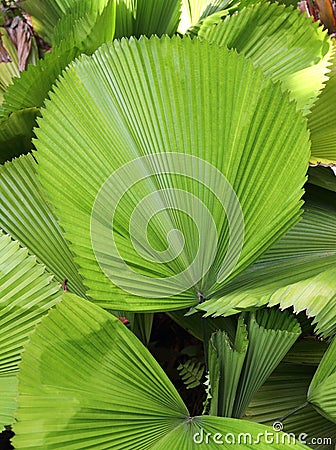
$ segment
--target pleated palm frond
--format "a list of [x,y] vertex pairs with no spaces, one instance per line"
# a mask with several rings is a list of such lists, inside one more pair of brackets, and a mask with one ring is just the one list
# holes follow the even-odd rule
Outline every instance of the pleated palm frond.
[[[25,0],[22,6],[23,8],[32,18],[34,29],[44,40],[51,44],[53,39],[55,28],[61,18],[75,6],[78,0]],[[95,0],[97,11],[101,11],[109,0]],[[90,6],[92,2],[91,0],[82,0],[83,9],[88,5]]]
[[0,167],[0,190],[1,194],[0,227],[27,248],[31,254],[36,256],[39,263],[44,264],[49,272],[55,275],[55,279],[61,284],[65,278],[67,281],[67,286],[70,291],[85,297],[85,290],[71,251],[66,242],[62,231],[53,212],[45,199],[41,186],[37,179],[36,170],[37,165],[32,155],[26,155],[12,161]]
[[[118,41],[101,47],[92,57],[83,57],[69,67],[55,89],[40,122],[36,141],[39,177],[51,203],[55,206],[92,298],[103,307],[139,311],[175,310],[195,305],[202,299],[214,295],[228,280],[246,268],[277,239],[299,220],[302,190],[309,156],[309,145],[306,123],[278,84],[274,84],[241,55],[198,40],[153,37]],[[113,215],[113,234],[109,224]]]
[[226,15],[231,14],[248,5],[257,1],[258,0],[182,0],[182,6],[181,21],[179,27],[179,32],[184,33],[188,30],[188,34],[196,34],[201,24],[206,20],[212,20],[214,23],[218,21],[218,17],[223,17]]
[[309,177],[308,179],[310,183],[320,187],[331,191],[336,192],[336,169],[333,170],[331,167],[326,167],[318,166],[316,167],[311,167],[308,172]]
[[209,373],[211,401],[210,414],[228,417],[242,417],[254,394],[258,391],[286,354],[301,334],[301,329],[299,323],[293,315],[274,309],[270,310],[260,310],[246,318],[245,323],[242,316],[239,320],[234,341],[230,341],[225,332],[217,332],[212,335],[209,345]]
[[38,61],[37,66],[29,65],[27,71],[22,72],[19,78],[15,78],[5,93],[2,112],[2,119],[7,119],[11,113],[27,108],[37,107],[38,108],[42,107],[45,99],[48,93],[56,79],[69,62],[71,62],[77,54],[77,50],[73,49],[61,54],[55,48],[55,52],[46,54],[45,58]]
[[[318,363],[322,356],[321,351],[318,359],[312,364],[309,357],[304,363],[301,357],[297,364],[292,361],[294,355],[290,351],[288,356],[291,360],[290,364],[284,362],[280,364],[254,397],[247,410],[245,416],[246,420],[252,420],[270,426],[274,424],[278,424],[282,418],[283,430],[287,433],[293,433],[297,436],[301,435],[303,441],[316,450],[333,450],[336,440],[336,428],[335,424],[323,417],[316,411],[312,405],[308,405],[301,409],[296,409],[305,404],[307,396],[307,391],[312,378],[316,370]],[[311,346],[309,343],[306,347],[308,353]],[[306,346],[300,345],[300,351]],[[315,349],[312,350],[317,353]]]
[[[60,3],[64,11],[53,28],[52,53],[47,53],[44,58],[38,61],[36,66],[28,65],[28,70],[21,73],[19,78],[15,78],[5,93],[2,107],[0,113],[3,127],[3,131],[0,135],[0,147],[4,149],[1,153],[1,162],[5,161],[21,154],[26,153],[33,148],[32,139],[34,126],[36,126],[36,118],[56,79],[70,62],[82,53],[90,54],[96,50],[102,43],[113,39],[115,28],[115,0],[84,0],[72,1],[69,11],[66,6],[68,2]],[[52,1],[53,7],[49,5],[52,12],[56,3]]]
[[[9,86],[13,83],[13,79],[20,76],[20,72],[18,66],[18,53],[5,28],[0,28],[0,33],[2,44],[6,50],[10,59],[8,62],[0,62],[0,117],[2,117],[0,124],[0,162],[1,164],[15,156],[27,152],[31,149],[31,140],[33,136],[32,128],[35,122],[37,111],[33,109],[29,109],[21,112],[16,113],[8,117],[3,111],[4,108],[2,104],[4,96]],[[34,54],[34,45],[32,51]]]
[[[282,444],[282,433],[272,443],[266,442],[264,433],[272,429],[253,423],[234,419],[203,416],[191,417],[180,396],[159,365],[148,351],[118,319],[90,302],[78,298],[67,293],[60,303],[36,329],[25,349],[19,375],[19,405],[15,429],[14,447],[19,450],[28,449],[40,450],[65,448],[78,449],[88,448],[92,449],[167,450],[190,450],[195,448],[216,449],[219,445],[212,440],[216,433],[222,433],[223,449],[239,448],[238,433],[248,433],[246,448],[269,450],[305,449],[300,443]],[[204,436],[210,432],[211,440],[206,444]],[[232,439],[236,439],[237,444],[232,446]],[[217,434],[217,441],[222,437]],[[203,440],[203,444],[195,444]]]
[[235,49],[249,58],[267,74],[272,76],[273,80],[281,80],[283,87],[291,92],[291,97],[296,100],[300,109],[307,115],[327,79],[332,51],[332,45],[326,31],[316,23],[313,23],[297,10],[290,7],[286,8],[282,5],[260,2],[241,11],[236,15],[229,16],[222,21],[220,16],[214,24],[211,16],[200,27],[198,34],[200,38],[219,45]]
[[295,312],[306,311],[309,316],[313,316],[316,327],[316,332],[324,336],[331,336],[335,334],[336,328],[335,316],[336,312],[335,298],[336,284],[335,267],[336,257],[335,236],[336,214],[336,204],[330,203],[328,191],[321,190],[314,196],[308,197],[303,218],[287,235],[278,242],[258,261],[244,273],[225,287],[218,299],[210,299],[198,307],[210,315],[227,315],[234,314],[244,309],[259,307],[267,304],[271,306],[279,305],[283,308],[294,307]]
[[309,128],[311,132],[312,150],[311,162],[314,164],[336,165],[336,123],[334,111],[334,107],[336,99],[336,56],[334,56],[330,75],[325,87],[321,93],[309,116],[308,121]]
[[4,425],[10,425],[14,420],[15,401],[17,394],[15,377],[17,372],[23,346],[35,325],[41,318],[60,298],[60,286],[52,282],[52,277],[46,273],[44,267],[37,264],[35,256],[29,256],[27,250],[20,247],[18,242],[12,240],[10,236],[1,232],[0,237],[0,384],[1,388],[0,407],[0,431]]
[[317,410],[321,414],[329,420],[336,423],[336,347],[336,340],[335,338],[325,353],[319,366],[313,378],[309,387],[307,399]]
[[[116,7],[116,37],[119,38],[127,36],[139,36],[143,34],[149,36],[153,34],[160,36],[164,34],[173,35],[176,31],[180,20],[181,8],[181,4],[180,0],[112,0]],[[23,7],[32,17],[35,30],[48,42],[52,43],[55,36],[55,28],[61,19],[75,8],[80,7],[84,11],[93,0],[59,0],[55,1],[51,0],[25,0]],[[100,0],[94,2],[100,13],[110,0]]]
[[[69,2],[64,0],[65,5],[61,7],[66,10],[61,16],[54,28],[53,51],[45,55],[44,59],[38,61],[36,66],[29,65],[27,72],[22,72],[20,78],[16,78],[5,94],[2,113],[5,118],[13,112],[30,107],[42,107],[45,99],[52,86],[57,78],[68,64],[83,52],[89,54],[96,50],[104,41],[113,39],[115,24],[115,3],[111,0],[100,0],[70,1],[72,8],[68,11],[65,6]],[[56,2],[46,2],[54,5]]]
[[39,114],[39,108],[27,108],[14,112],[0,122],[0,165],[19,155],[28,153],[32,148],[32,139],[34,136],[33,129],[36,123],[36,118]]
[[77,0],[61,17],[57,23],[53,33],[52,46],[58,48],[62,46],[70,49],[74,47],[78,49],[79,53],[83,52],[87,54],[93,53],[102,43],[107,42],[113,39],[115,30],[116,12],[116,4],[114,0],[106,0],[98,2],[95,0],[87,1]]

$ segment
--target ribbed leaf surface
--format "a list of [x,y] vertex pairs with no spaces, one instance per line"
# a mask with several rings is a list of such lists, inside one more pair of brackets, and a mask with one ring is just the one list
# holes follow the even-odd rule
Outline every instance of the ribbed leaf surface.
[[60,287],[51,281],[52,277],[44,271],[44,267],[36,264],[36,258],[28,255],[27,250],[19,247],[18,242],[12,241],[10,236],[0,233],[0,383],[2,395],[0,414],[0,429],[4,426],[12,423],[16,396],[14,374],[17,370],[23,346],[35,325],[52,305],[60,299]]
[[334,111],[334,107],[336,99],[336,56],[334,56],[331,71],[326,85],[314,106],[308,119],[309,128],[311,132],[312,148],[312,153],[311,160],[313,164],[336,164],[336,121]]
[[[93,299],[103,307],[130,310],[170,310],[194,305],[200,300],[199,293],[206,297],[214,294],[227,280],[221,275],[227,264],[233,264],[242,243],[242,215],[244,219],[244,248],[232,276],[246,267],[297,221],[300,213],[300,196],[308,159],[308,138],[304,122],[279,86],[272,83],[241,56],[222,48],[195,40],[166,37],[115,42],[100,49],[90,58],[84,57],[69,68],[55,90],[39,124],[37,145],[40,179],[59,215]],[[122,258],[111,251],[110,213],[114,199],[123,197],[113,218],[114,237]],[[93,252],[91,238],[96,242],[101,264],[127,294],[114,286],[102,271]],[[231,233],[219,199],[224,195],[231,215]],[[127,228],[134,210],[138,215],[134,222],[134,243]],[[231,197],[230,184],[238,197]],[[173,241],[167,250],[167,235]],[[132,268],[131,276],[122,259]],[[91,226],[98,226],[99,232],[90,231]],[[146,226],[149,244],[144,243]],[[227,257],[230,235],[232,248]],[[185,243],[181,252],[181,233]],[[91,223],[93,205],[96,209]],[[173,228],[181,232],[170,234]],[[199,263],[192,264],[197,255]],[[166,291],[161,287],[166,282]]]
[[[60,18],[76,5],[78,0],[25,0],[22,7],[31,15],[33,22],[34,28],[40,35],[44,39],[51,44],[55,28]],[[101,10],[106,4],[107,0],[96,0],[96,6]],[[84,8],[91,4],[92,0],[82,0],[82,4]]]
[[[212,417],[190,417],[186,408],[174,387],[148,351],[118,319],[91,303],[67,293],[63,300],[37,328],[25,350],[19,376],[19,388],[20,392],[14,443],[16,449],[89,449],[170,450],[190,450],[195,448],[194,433],[231,434],[230,438],[237,439],[240,432],[251,433],[252,444],[247,443],[246,448],[267,450],[271,449],[306,448],[299,444],[291,446],[273,443],[266,443],[263,434],[268,428],[236,420]],[[214,442],[206,443],[203,436],[203,444],[196,446],[203,450],[219,448]],[[259,444],[253,445],[257,436],[261,436]],[[232,448],[230,443],[224,443],[223,448]],[[239,443],[233,448],[239,448]]]
[[0,401],[0,432],[3,431],[4,426],[8,426],[14,423],[15,419],[14,417],[14,413],[17,407],[16,401],[18,393],[18,387],[17,372],[13,372],[8,374],[0,374],[0,388],[1,392]]
[[290,7],[286,8],[282,5],[261,2],[239,12],[239,14],[230,16],[222,21],[218,18],[218,23],[213,25],[210,21],[205,22],[198,32],[199,37],[210,42],[236,49],[252,60],[256,66],[260,66],[266,74],[272,76],[273,80],[281,80],[285,89],[291,90],[291,95],[298,103],[298,107],[302,109],[307,113],[315,101],[327,78],[328,67],[331,54],[331,44],[327,35],[317,23],[313,24],[302,14]]
[[[278,311],[279,310],[262,310],[251,314],[248,320],[247,333],[248,344],[246,354],[239,378],[239,383],[234,388],[234,402],[230,414],[234,417],[242,417],[247,407],[253,396],[267,379],[283,358],[287,352],[298,338],[301,332],[301,329],[297,321],[292,315]],[[226,388],[229,392],[233,387],[228,382]],[[228,372],[229,366],[224,369]]]
[[[305,403],[308,387],[311,380],[316,369],[316,365],[311,365],[306,363],[292,364],[287,364],[281,363],[254,397],[246,412],[246,419],[256,421],[270,426],[275,423],[279,423],[279,419]],[[293,433],[297,436],[301,435],[303,440],[312,448],[316,450],[333,450],[336,439],[336,428],[335,424],[329,421],[316,412],[313,406],[309,405],[287,417],[283,422],[283,430],[287,433]]]
[[309,178],[308,179],[309,183],[316,185],[336,193],[336,168],[323,167],[319,166],[317,167],[310,167],[308,174]]
[[65,46],[70,49],[75,46],[81,52],[89,54],[93,52],[103,43],[112,40],[114,36],[116,15],[116,4],[114,0],[106,0],[102,3],[95,0],[87,1],[77,0],[66,13],[62,15],[55,28],[53,35],[53,47]]
[[0,163],[2,164],[23,153],[29,152],[32,148],[32,143],[31,141],[34,135],[33,128],[36,124],[36,118],[39,113],[39,108],[27,108],[22,110],[14,112],[6,119],[2,120],[0,127]]
[[273,246],[260,260],[234,281],[224,288],[222,297],[202,303],[201,308],[209,314],[220,315],[229,315],[241,310],[267,304],[271,306],[279,304],[283,308],[294,306],[295,311],[307,310],[308,315],[315,317],[316,331],[325,336],[333,335],[336,330],[335,315],[336,311],[335,300],[336,283],[335,270],[336,255],[335,238],[336,213],[334,207],[321,201],[323,197],[323,191],[319,196],[320,204],[313,201],[307,202],[302,221],[297,225],[282,239]]
[[211,400],[210,409],[209,414],[215,416],[232,417],[238,387],[249,343],[245,322],[240,317],[234,342],[235,343],[231,343],[229,338],[225,332],[218,331],[212,335],[209,344],[208,359]]
[[139,37],[142,35],[149,36],[154,35],[161,36],[166,34],[172,36],[177,30],[181,14],[181,0],[116,0],[116,30],[115,37],[118,38],[134,36]]
[[332,343],[326,351],[320,364],[309,387],[307,399],[324,417],[336,423],[336,339],[334,339]]
[[51,53],[46,54],[44,59],[39,60],[36,66],[29,65],[28,70],[21,73],[20,78],[15,78],[5,93],[2,113],[4,118],[7,118],[12,112],[27,108],[37,107],[38,108],[42,107],[49,92],[56,79],[61,73],[64,68],[78,55],[78,49],[72,49],[64,52],[56,49]]
[[56,280],[60,283],[67,278],[67,287],[71,291],[84,296],[86,292],[74,261],[72,254],[68,246],[55,216],[46,201],[41,187],[36,176],[36,163],[31,154],[15,160],[0,167],[0,188],[1,196],[0,227],[28,248],[30,254],[35,255],[40,263],[45,264],[49,272],[55,275]]

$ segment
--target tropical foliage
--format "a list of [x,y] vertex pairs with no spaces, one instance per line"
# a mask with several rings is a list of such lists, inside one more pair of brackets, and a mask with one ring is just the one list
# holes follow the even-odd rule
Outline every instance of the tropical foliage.
[[[335,136],[336,63],[333,36],[336,13],[334,2],[274,2],[243,0],[26,0],[22,2],[2,2],[0,29],[0,391],[0,429],[13,430],[15,449],[132,449],[174,450],[230,448],[270,449],[307,448],[332,450],[336,442],[336,268]],[[163,334],[165,320],[184,337]],[[157,355],[164,338],[168,343],[167,354]],[[178,350],[171,343],[173,337],[179,341]]]

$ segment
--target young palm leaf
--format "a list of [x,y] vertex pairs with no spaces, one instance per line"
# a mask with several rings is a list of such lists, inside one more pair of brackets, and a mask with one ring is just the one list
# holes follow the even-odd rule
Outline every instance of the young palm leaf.
[[[35,31],[47,42],[51,44],[53,39],[55,28],[61,18],[75,6],[78,0],[25,0],[22,6],[25,11],[31,16],[34,28]],[[106,6],[108,0],[96,0],[95,3],[96,7],[99,12]],[[91,6],[93,0],[82,0],[83,7]]]
[[283,87],[291,92],[291,97],[296,100],[300,109],[307,114],[314,103],[327,78],[328,67],[332,52],[331,42],[326,31],[291,7],[286,8],[282,5],[261,2],[239,12],[239,14],[228,17],[223,21],[219,17],[214,25],[211,18],[200,26],[198,33],[199,37],[213,43],[235,49],[249,58],[274,80],[281,80]]
[[253,396],[267,379],[283,358],[286,353],[301,334],[301,329],[297,321],[292,315],[274,310],[261,310],[249,315],[246,328],[242,317],[240,318],[234,343],[232,344],[224,332],[218,332],[213,335],[209,344],[209,372],[211,401],[210,414],[215,415],[241,418]]
[[[218,440],[222,438],[222,449],[239,448],[238,433],[247,433],[247,448],[269,450],[305,449],[299,443],[283,444],[284,435],[279,434],[273,443],[266,442],[265,431],[271,432],[270,428],[234,419],[203,416],[191,417],[181,398],[161,368],[148,351],[118,319],[90,302],[66,293],[63,300],[37,328],[25,350],[19,376],[19,405],[14,442],[16,450],[33,449],[38,450],[66,448],[77,449],[90,448],[94,450],[102,449],[157,450],[192,450],[196,445],[201,449],[218,449]],[[208,435],[209,442],[205,441],[204,435]],[[258,444],[253,444],[259,436]],[[236,445],[231,444],[236,438]]]
[[103,46],[91,57],[83,57],[69,67],[55,89],[39,124],[37,145],[40,178],[66,232],[93,300],[106,308],[140,311],[172,310],[191,306],[215,294],[223,285],[249,265],[277,239],[298,221],[300,214],[300,200],[309,154],[309,145],[305,122],[285,93],[241,55],[198,40],[154,37],[126,40]]

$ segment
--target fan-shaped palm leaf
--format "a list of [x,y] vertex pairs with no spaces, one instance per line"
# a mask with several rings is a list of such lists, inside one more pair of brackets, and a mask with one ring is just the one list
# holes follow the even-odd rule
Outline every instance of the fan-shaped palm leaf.
[[[40,178],[61,219],[92,297],[103,307],[130,310],[172,310],[197,304],[204,297],[213,296],[223,284],[232,268],[236,274],[244,269],[297,221],[300,213],[300,198],[308,156],[308,142],[305,123],[279,85],[275,85],[241,55],[195,40],[164,37],[117,42],[101,48],[90,58],[85,57],[70,67],[57,87],[39,125],[37,146]],[[116,206],[113,237],[122,256],[117,254],[111,236],[110,222]],[[184,234],[185,246],[181,249],[181,233],[171,229],[178,229]],[[237,265],[242,243],[244,230],[245,242]],[[132,215],[131,234],[127,228]],[[113,278],[113,285],[104,273]],[[127,296],[116,284],[128,292]]]
[[[19,376],[19,408],[17,414],[18,421],[15,427],[14,446],[19,450],[34,448],[38,450],[65,448],[77,449],[88,448],[95,449],[164,450],[190,450],[195,448],[196,439],[200,440],[203,433],[203,443],[196,446],[202,449],[216,449],[219,445],[212,440],[208,444],[204,440],[204,434],[209,432],[211,437],[217,433],[222,433],[224,448],[232,448],[232,439],[237,441],[233,448],[239,448],[238,433],[247,433],[246,449],[271,449],[306,448],[299,444],[291,444],[266,443],[264,433],[271,430],[262,426],[233,419],[204,416],[190,417],[187,409],[179,395],[158,364],[147,350],[119,320],[90,302],[66,294],[63,301],[50,314],[36,330],[25,350]],[[231,442],[224,443],[228,434]],[[254,445],[258,435],[259,441]],[[281,434],[277,440],[281,442]]]

